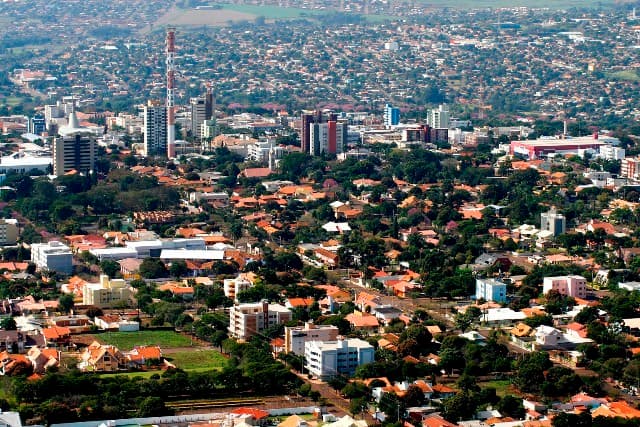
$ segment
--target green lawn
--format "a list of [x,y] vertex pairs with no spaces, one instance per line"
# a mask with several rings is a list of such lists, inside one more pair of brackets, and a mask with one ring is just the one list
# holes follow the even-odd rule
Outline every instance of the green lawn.
[[162,349],[169,348],[188,347],[192,346],[192,342],[190,338],[172,331],[161,330],[157,331],[151,330],[143,330],[136,332],[108,332],[95,335],[96,339],[105,343],[116,346],[122,351],[126,351],[131,350],[134,346],[151,345],[158,345]]
[[493,380],[495,381],[482,382],[477,384],[482,388],[495,388],[497,396],[502,397],[509,394],[513,394],[513,392],[510,388],[511,384],[510,380]]
[[625,71],[620,71],[608,74],[608,77],[615,80],[619,80],[636,82],[640,81],[640,77],[636,71],[634,70],[623,70]]
[[167,354],[166,353],[165,358],[177,367],[187,371],[196,371],[219,370],[223,369],[227,362],[227,359],[215,350],[196,349],[192,351],[183,351]]
[[571,7],[592,7],[600,4],[603,6],[611,6],[617,3],[612,0],[606,0],[599,2],[591,0],[552,0],[550,1],[544,0],[458,0],[454,1],[450,0],[423,0],[420,2],[423,6],[440,7],[446,7],[462,9],[481,8],[491,8],[514,7],[525,6],[531,8],[542,8],[561,9]]

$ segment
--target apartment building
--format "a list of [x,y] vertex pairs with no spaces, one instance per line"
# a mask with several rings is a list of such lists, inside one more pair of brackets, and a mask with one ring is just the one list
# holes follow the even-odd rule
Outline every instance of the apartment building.
[[101,275],[99,283],[85,283],[83,286],[83,305],[89,305],[104,308],[112,308],[117,305],[125,304],[129,304],[133,296],[133,292],[123,279],[111,279],[106,275]]
[[476,281],[476,299],[478,300],[482,299],[486,301],[502,302],[506,302],[506,284],[499,280],[491,278],[478,278]]
[[307,322],[303,326],[285,327],[285,353],[293,353],[297,355],[305,355],[305,343],[308,341],[336,341],[338,337],[339,331],[338,327],[331,325],[317,325]]
[[364,340],[358,339],[344,339],[346,340],[328,341],[307,341],[305,344],[305,365],[309,373],[323,380],[329,379],[338,375],[342,374],[350,376],[354,374],[357,367],[364,364],[375,362],[375,351],[373,346]]
[[230,324],[228,329],[232,337],[242,340],[247,340],[272,326],[278,325],[292,320],[292,312],[284,306],[279,304],[269,304],[266,300],[258,303],[235,304],[230,310]]
[[65,274],[71,274],[73,270],[72,257],[72,253],[69,247],[58,241],[53,241],[46,243],[35,243],[31,245],[31,260],[40,270],[44,269],[54,271]]
[[576,298],[586,298],[587,294],[586,284],[587,282],[584,277],[577,275],[570,275],[566,276],[545,277],[543,281],[543,293],[546,295],[549,291],[554,290],[564,295]]

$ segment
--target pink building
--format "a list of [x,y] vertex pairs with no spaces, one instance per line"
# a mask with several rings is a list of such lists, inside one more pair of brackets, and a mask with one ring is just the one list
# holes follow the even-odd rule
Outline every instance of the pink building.
[[543,293],[546,294],[551,290],[555,290],[561,294],[576,298],[586,298],[586,280],[584,277],[577,275],[569,275],[565,276],[545,277],[543,283]]

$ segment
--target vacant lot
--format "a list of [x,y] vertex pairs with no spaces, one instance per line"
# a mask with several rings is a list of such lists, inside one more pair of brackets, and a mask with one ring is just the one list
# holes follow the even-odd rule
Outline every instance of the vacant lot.
[[222,370],[227,363],[227,359],[215,350],[195,349],[192,351],[184,351],[172,352],[165,355],[166,359],[177,367],[186,371],[197,371]]
[[136,332],[109,332],[95,335],[96,339],[106,344],[114,345],[122,351],[126,351],[131,350],[134,346],[151,345],[159,345],[161,349],[170,348],[190,347],[193,344],[190,338],[177,333],[173,331],[163,331],[144,330]]

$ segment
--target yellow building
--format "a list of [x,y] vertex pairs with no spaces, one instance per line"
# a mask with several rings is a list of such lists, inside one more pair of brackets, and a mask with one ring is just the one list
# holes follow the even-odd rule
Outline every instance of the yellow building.
[[85,283],[83,289],[83,305],[91,305],[102,308],[108,308],[124,304],[130,304],[133,294],[131,287],[122,279],[111,279],[106,275],[100,275],[100,283]]

